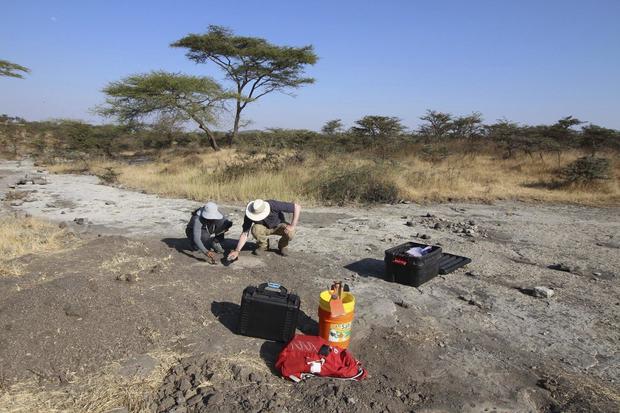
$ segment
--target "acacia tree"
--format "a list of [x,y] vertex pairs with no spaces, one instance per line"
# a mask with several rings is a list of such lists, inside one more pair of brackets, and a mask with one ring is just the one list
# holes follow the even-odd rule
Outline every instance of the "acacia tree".
[[393,142],[392,138],[399,136],[403,133],[405,129],[399,118],[395,117],[380,116],[374,115],[369,115],[355,121],[355,125],[349,130],[352,134],[364,137],[370,140],[370,145],[380,152],[381,159],[387,159],[388,147],[391,147]]
[[321,130],[322,133],[328,135],[333,135],[342,133],[344,131],[344,127],[341,119],[335,119],[333,120],[327,121],[324,125]]
[[197,63],[212,62],[224,71],[226,78],[236,84],[234,97],[236,101],[234,123],[232,132],[229,136],[229,144],[232,144],[238,133],[242,112],[248,104],[271,92],[298,88],[306,84],[310,84],[314,82],[313,78],[303,76],[306,65],[312,65],[316,63],[317,57],[311,45],[300,47],[278,46],[270,43],[264,39],[255,37],[236,36],[230,29],[219,26],[211,25],[205,34],[190,34],[171,44],[172,47],[187,48],[186,56]]
[[355,122],[356,126],[351,127],[351,132],[358,135],[370,137],[370,138],[389,137],[402,134],[405,128],[401,123],[400,119],[396,117],[379,116],[375,115],[370,115],[356,121]]
[[438,139],[442,139],[447,137],[453,126],[452,120],[452,115],[448,113],[444,113],[432,110],[427,110],[425,115],[419,118],[427,123],[419,127],[419,133],[426,137],[427,142],[431,138]]
[[[23,78],[23,74],[31,72],[28,68],[12,62],[5,60],[0,60],[0,76],[9,77],[19,78]],[[24,72],[23,73],[18,72]]]
[[159,119],[163,117],[181,122],[192,121],[207,135],[211,146],[214,150],[219,150],[216,137],[209,126],[217,123],[219,112],[224,109],[225,100],[230,98],[216,81],[208,77],[201,77],[170,73],[162,71],[157,71],[149,73],[133,75],[119,81],[112,82],[102,90],[107,96],[105,105],[97,109],[98,114],[115,117],[122,123],[132,123],[150,119]]

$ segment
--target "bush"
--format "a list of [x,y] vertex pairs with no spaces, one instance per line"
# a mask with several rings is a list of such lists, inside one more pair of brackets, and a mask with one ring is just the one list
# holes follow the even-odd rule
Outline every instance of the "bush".
[[95,174],[103,181],[104,184],[114,184],[118,182],[118,176],[121,175],[112,168],[114,167],[105,167],[103,172]]
[[609,159],[590,156],[580,158],[564,167],[559,172],[561,178],[564,185],[579,185],[590,184],[600,180],[606,180],[611,178],[611,165]]
[[393,203],[398,201],[399,190],[395,183],[390,181],[386,176],[385,171],[380,168],[374,167],[364,166],[353,169],[347,169],[343,170],[329,171],[319,177],[311,189],[323,202],[341,205],[352,202],[359,203]]

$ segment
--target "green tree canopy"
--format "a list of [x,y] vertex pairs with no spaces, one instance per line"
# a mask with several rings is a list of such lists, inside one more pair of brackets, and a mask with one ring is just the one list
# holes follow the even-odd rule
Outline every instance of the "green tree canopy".
[[427,123],[420,126],[419,133],[428,140],[432,139],[442,139],[448,136],[453,127],[453,120],[452,115],[448,113],[444,113],[432,110],[427,110],[425,115],[419,118]]
[[104,116],[116,117],[121,123],[128,123],[139,122],[144,120],[164,117],[168,119],[172,118],[180,122],[193,121],[206,133],[214,150],[219,150],[216,138],[209,125],[217,124],[219,112],[224,108],[225,99],[230,98],[216,81],[208,77],[201,77],[170,73],[162,71],[157,71],[149,73],[133,75],[119,81],[112,82],[102,90],[107,96],[105,105],[97,109],[98,113]]
[[317,58],[312,46],[294,47],[273,45],[264,39],[255,37],[237,36],[228,28],[211,25],[205,34],[190,34],[171,44],[172,47],[179,47],[188,49],[186,55],[190,59],[198,63],[212,62],[225,72],[226,78],[234,82],[236,105],[233,130],[229,138],[229,145],[237,137],[242,112],[248,104],[271,92],[298,88],[304,85],[314,83],[314,78],[304,77],[304,70],[306,66],[316,64]]
[[343,132],[344,130],[344,126],[341,119],[335,119],[333,120],[327,121],[324,125],[321,130],[323,134],[330,135],[338,134]]
[[401,123],[400,119],[396,117],[370,115],[356,121],[355,122],[356,126],[352,127],[351,130],[354,134],[374,138],[395,136],[402,134],[405,128]]
[[0,60],[0,76],[9,77],[19,78],[23,78],[23,74],[18,72],[28,73],[31,71],[28,68],[12,62],[5,60]]

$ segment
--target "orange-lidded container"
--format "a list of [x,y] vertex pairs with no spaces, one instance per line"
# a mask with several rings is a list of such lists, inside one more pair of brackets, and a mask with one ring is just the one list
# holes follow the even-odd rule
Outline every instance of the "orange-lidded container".
[[329,289],[320,293],[318,313],[319,317],[319,336],[330,342],[330,344],[338,347],[344,349],[348,348],[351,339],[352,323],[354,318],[355,298],[353,294],[349,292],[343,292],[342,297],[343,307],[345,311],[344,315],[336,317],[332,316],[330,310],[330,302],[332,293]]

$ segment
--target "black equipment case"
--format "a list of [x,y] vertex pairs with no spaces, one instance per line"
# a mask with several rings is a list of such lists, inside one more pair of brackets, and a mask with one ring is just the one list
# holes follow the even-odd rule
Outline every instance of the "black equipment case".
[[287,342],[294,336],[298,320],[300,305],[300,299],[298,295],[288,293],[287,289],[279,284],[273,283],[262,283],[258,287],[250,286],[245,288],[242,295],[239,328],[239,333],[243,335],[278,341]]
[[442,254],[442,249],[438,246],[433,246],[429,252],[420,257],[414,257],[407,254],[406,251],[414,247],[420,247],[424,248],[429,245],[410,242],[391,248],[385,251],[385,280],[411,286],[418,287],[424,283],[437,276],[439,269],[439,265]]

